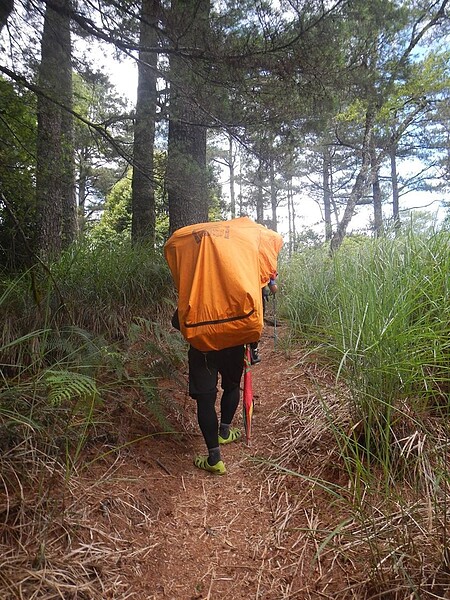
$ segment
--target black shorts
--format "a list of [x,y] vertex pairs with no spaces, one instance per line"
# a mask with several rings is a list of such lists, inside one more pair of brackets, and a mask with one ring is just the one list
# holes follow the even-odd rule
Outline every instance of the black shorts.
[[221,386],[224,391],[229,391],[239,387],[244,367],[244,345],[232,347],[217,351],[202,352],[190,346],[188,354],[189,368],[189,395],[196,400],[199,395],[217,393],[218,374],[220,373],[221,377]]

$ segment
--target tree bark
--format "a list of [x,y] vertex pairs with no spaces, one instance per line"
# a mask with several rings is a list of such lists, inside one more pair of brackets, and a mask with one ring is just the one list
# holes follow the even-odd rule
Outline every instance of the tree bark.
[[292,180],[292,176],[290,176],[287,182],[287,204],[288,208],[289,248],[289,258],[295,250],[296,242],[295,212],[293,189]]
[[324,210],[325,232],[325,241],[330,241],[332,237],[331,205],[331,183],[330,179],[331,169],[331,159],[329,149],[325,146],[323,153],[323,200]]
[[85,212],[87,192],[87,187],[88,167],[87,163],[85,159],[84,152],[82,152],[78,164],[78,213],[79,225],[82,232],[85,222]]
[[233,143],[231,135],[229,137],[229,153],[228,160],[229,164],[230,180],[230,208],[231,218],[235,219],[236,215],[236,211],[235,188],[235,175],[234,162],[233,147]]
[[270,194],[271,202],[272,226],[271,228],[275,231],[277,231],[277,193],[275,182],[275,173],[274,160],[272,155],[270,158]]
[[362,163],[346,205],[343,216],[337,227],[335,232],[332,237],[330,243],[330,252],[335,253],[341,245],[345,235],[348,226],[354,213],[357,202],[362,198],[366,190],[368,183],[370,168],[370,148],[374,118],[374,114],[373,110],[369,109],[366,114],[365,130],[362,147]]
[[256,222],[262,224],[264,223],[264,208],[263,185],[263,165],[260,157],[259,160],[256,176],[257,180],[257,184],[256,209]]
[[371,176],[372,182],[373,205],[374,213],[374,232],[376,237],[380,237],[383,233],[382,203],[381,190],[379,178],[379,165],[377,161],[375,145],[372,137],[370,145]]
[[[341,221],[338,225],[336,231],[331,240],[330,245],[330,254],[338,250],[344,238],[349,223],[354,213],[355,206],[361,199],[366,191],[369,181],[369,174],[371,167],[371,158],[370,153],[373,124],[375,117],[374,107],[369,107],[366,116],[365,130],[362,147],[362,164],[351,192]],[[384,159],[391,153],[393,148],[395,153],[397,143],[410,124],[414,121],[415,117],[427,106],[427,100],[423,97],[395,131],[391,134],[391,143],[388,149],[382,150],[375,159],[375,165],[377,169]],[[398,196],[397,198],[397,214],[398,212]]]
[[132,204],[132,222],[131,235],[133,244],[145,242],[154,245],[156,220],[155,213],[154,171],[154,147],[157,95],[157,53],[146,50],[157,46],[158,39],[155,27],[158,21],[160,8],[159,0],[142,0],[140,28],[140,44],[138,70],[138,82],[133,151]]
[[2,2],[0,2],[0,33],[2,29],[6,24],[7,20],[12,11],[14,7],[14,0],[2,0]]
[[238,198],[239,212],[239,216],[244,216],[243,196],[242,191],[243,180],[242,163],[242,157],[240,153],[239,155],[239,191]]
[[[38,96],[37,164],[36,169],[36,194],[37,254],[46,258],[57,258],[62,250],[74,240],[77,229],[73,127],[72,106],[72,81],[70,19],[64,10],[56,12],[47,5],[41,47],[41,62],[39,72],[39,84],[46,96]],[[58,0],[61,8],[65,8],[67,4],[66,0]]]
[[[170,110],[168,144],[168,160],[166,177],[168,193],[170,232],[187,225],[208,221],[209,204],[208,183],[208,175],[206,165],[206,128],[200,105],[204,85],[198,72],[202,70],[198,64],[193,70],[194,58],[184,52],[179,54],[173,53],[170,59]],[[210,7],[209,0],[172,0],[172,16],[175,21],[173,35],[177,38],[178,44],[191,49],[195,48],[197,54],[202,46],[209,30],[209,15]]]
[[400,224],[399,205],[399,197],[398,180],[396,160],[396,147],[392,146],[390,150],[391,181],[392,193],[392,200],[393,218],[394,228],[399,228]]

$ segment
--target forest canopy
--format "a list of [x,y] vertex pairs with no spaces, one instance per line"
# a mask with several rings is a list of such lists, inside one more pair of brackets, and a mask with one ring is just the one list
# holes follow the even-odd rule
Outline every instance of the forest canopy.
[[[1,38],[0,246],[2,266],[8,270],[19,270],[35,258],[53,259],[80,237],[115,235],[159,247],[169,233],[184,225],[246,214],[276,230],[284,218],[291,253],[302,242],[326,241],[333,252],[339,248],[359,207],[371,207],[370,232],[376,236],[400,227],[408,196],[426,193],[427,204],[447,206],[449,170],[449,1],[348,1],[210,2],[206,0],[76,3],[60,0],[27,3],[17,0],[4,3],[0,16]],[[98,60],[102,50],[117,61],[136,61],[138,80],[135,105],[119,95]],[[309,202],[319,207],[320,229],[301,230],[298,215]]]

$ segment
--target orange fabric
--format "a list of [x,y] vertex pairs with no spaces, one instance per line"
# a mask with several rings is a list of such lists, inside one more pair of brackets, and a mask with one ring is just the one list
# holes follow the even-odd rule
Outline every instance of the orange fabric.
[[263,326],[262,287],[267,284],[269,277],[277,271],[277,259],[283,243],[282,237],[277,233],[253,222],[247,216],[227,221],[196,224],[179,229],[167,241],[164,252],[178,292],[178,311],[181,333],[190,344],[201,351],[217,350],[259,340]]

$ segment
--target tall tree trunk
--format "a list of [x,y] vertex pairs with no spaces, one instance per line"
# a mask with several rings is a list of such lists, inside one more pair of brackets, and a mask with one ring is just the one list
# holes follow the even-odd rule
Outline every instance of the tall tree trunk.
[[396,146],[392,145],[390,149],[390,160],[391,176],[392,196],[392,200],[393,218],[394,228],[400,228],[399,201],[399,197],[398,180],[396,160]]
[[374,118],[374,113],[370,108],[366,114],[365,132],[362,147],[362,163],[346,205],[343,216],[337,227],[337,228],[330,241],[330,252],[333,253],[337,251],[341,245],[345,235],[348,226],[353,216],[357,202],[362,198],[366,190],[368,183],[370,168],[370,148]]
[[82,232],[84,227],[85,217],[87,190],[88,165],[85,159],[85,154],[86,153],[82,152],[80,159],[78,163],[78,214],[79,226]]
[[[170,58],[170,110],[168,144],[167,182],[170,230],[172,232],[183,226],[208,221],[209,204],[208,183],[208,175],[206,165],[206,129],[202,112],[199,107],[204,86],[197,73],[200,69],[200,65],[196,64],[196,69],[192,69],[192,62],[196,59],[189,57],[185,51],[183,55],[173,53]],[[210,4],[209,0],[172,0],[172,17],[175,23],[173,35],[177,37],[178,45],[200,51],[209,30],[209,18]]]
[[287,195],[288,217],[289,241],[289,256],[291,256],[295,248],[296,233],[295,222],[295,211],[293,189],[292,181],[292,177],[290,177],[287,182]]
[[243,178],[242,165],[242,158],[240,153],[239,156],[239,192],[238,196],[239,212],[239,216],[243,216],[244,214],[243,198],[242,189]]
[[264,208],[263,185],[263,165],[260,157],[256,175],[257,179],[257,185],[256,208],[256,222],[262,224],[264,223]]
[[325,146],[323,153],[323,201],[324,209],[325,231],[325,240],[330,241],[332,237],[331,205],[331,158],[329,148]]
[[374,217],[374,232],[376,237],[380,237],[383,233],[382,203],[381,190],[379,178],[379,164],[377,160],[374,141],[372,136],[370,147],[371,174],[372,186],[373,201]]
[[233,143],[231,135],[229,137],[229,154],[228,158],[230,177],[230,208],[231,218],[235,219],[236,215],[235,187],[235,177],[234,162],[233,147]]
[[159,0],[142,0],[141,8],[139,61],[138,68],[138,83],[135,122],[134,129],[132,190],[132,222],[131,235],[133,243],[146,242],[153,245],[155,240],[155,221],[154,164],[154,147],[157,93],[157,75],[156,71],[158,54],[154,49],[158,43],[156,28],[159,16],[160,6]]
[[[367,110],[366,117],[365,130],[362,147],[362,163],[345,208],[342,220],[338,223],[337,228],[330,242],[330,252],[333,253],[338,250],[344,238],[349,223],[353,215],[356,204],[360,201],[367,189],[370,169],[371,165],[370,150],[373,126],[375,115],[373,106]],[[391,147],[395,148],[398,141],[406,130],[416,117],[427,106],[427,101],[424,97],[418,103],[416,107],[409,114],[396,131],[391,134]],[[376,160],[378,167],[389,154],[392,150],[383,150],[379,154]],[[398,196],[397,198],[397,211],[398,209]]]
[[[72,114],[69,110],[63,110],[61,122],[62,164],[62,214],[63,218],[62,223],[62,243],[63,249],[68,247],[76,238],[79,229],[78,224],[78,215],[76,195],[76,189],[74,125],[74,118]],[[62,91],[60,97],[64,99],[64,104],[68,109],[72,110],[73,106],[72,67],[70,54],[66,54],[68,60],[65,68],[60,70],[60,79]],[[70,32],[68,42],[70,47]]]
[[68,0],[57,0],[60,11],[56,12],[47,5],[41,47],[41,62],[39,72],[39,84],[44,93],[38,96],[37,164],[36,169],[36,194],[37,252],[42,256],[48,258],[55,257],[74,240],[77,228],[75,187],[75,174],[72,107],[72,81],[70,19],[65,10],[68,6]]
[[275,182],[275,175],[274,160],[272,156],[270,158],[270,189],[271,207],[272,219],[271,217],[272,226],[271,228],[275,231],[277,231],[277,193]]

